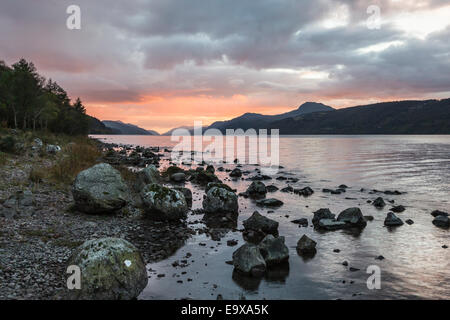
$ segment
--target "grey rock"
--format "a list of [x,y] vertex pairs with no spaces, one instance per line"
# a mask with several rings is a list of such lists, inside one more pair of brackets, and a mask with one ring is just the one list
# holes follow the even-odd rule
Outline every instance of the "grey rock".
[[376,207],[379,208],[383,208],[386,204],[383,199],[384,198],[379,197],[375,199],[372,204]]
[[68,265],[74,265],[79,267],[81,272],[81,288],[78,290],[70,290],[68,294],[71,299],[96,300],[128,300],[136,298],[147,285],[148,281],[147,273],[145,263],[139,251],[132,244],[125,240],[117,238],[104,238],[100,239],[87,241],[77,248],[69,260]]
[[145,212],[151,217],[157,220],[177,220],[186,218],[188,207],[184,194],[181,191],[156,184],[151,184],[144,187],[140,194],[144,205]]
[[229,175],[231,176],[229,177],[241,177],[242,175],[242,171],[238,168],[234,168],[236,169],[233,169]]
[[268,267],[276,265],[284,262],[289,259],[289,251],[285,243],[285,237],[278,237],[276,238],[272,235],[267,235],[261,242],[258,246],[263,257]]
[[179,173],[175,173],[170,176],[170,179],[175,182],[184,182],[186,178],[186,177],[185,173],[181,172],[177,172]]
[[348,224],[342,221],[337,221],[334,219],[321,219],[317,225],[316,226],[317,228],[332,231],[346,228]]
[[244,228],[247,230],[261,231],[265,234],[279,235],[278,234],[278,228],[279,224],[278,222],[261,215],[258,211],[254,211],[256,212],[253,212],[252,216],[243,222]]
[[202,203],[204,211],[208,213],[225,212],[229,212],[238,213],[238,198],[236,194],[224,188],[218,187],[212,187],[207,193]]
[[349,208],[341,212],[338,216],[337,220],[340,221],[347,223],[350,227],[353,227],[364,228],[367,224],[360,209],[356,207],[352,207],[354,208]]
[[444,216],[449,216],[449,213],[438,210],[433,210],[435,211],[431,212],[431,215],[434,217],[441,216],[439,215]]
[[318,225],[319,221],[322,219],[335,219],[335,215],[331,213],[331,211],[327,208],[322,208],[314,212],[314,215],[312,221],[313,225]]
[[256,204],[260,206],[271,207],[278,207],[283,205],[283,202],[280,200],[274,198],[270,198],[268,199],[264,199],[258,200],[257,199]]
[[61,147],[56,145],[47,145],[46,148],[46,152],[49,154],[55,154],[61,151]]
[[395,213],[389,212],[387,215],[386,219],[385,217],[384,225],[389,226],[399,226],[403,225],[403,221],[394,214]]
[[177,186],[175,187],[173,187],[173,189],[181,192],[184,196],[188,206],[191,207],[193,199],[192,192],[189,188]]
[[297,244],[297,251],[299,255],[308,255],[316,253],[316,247],[317,243],[306,235],[303,235],[299,240]]
[[265,197],[265,196],[267,192],[266,187],[264,183],[260,181],[253,181],[247,189],[246,192],[250,197],[254,198],[258,198]]
[[435,226],[442,228],[449,228],[450,226],[450,220],[448,216],[440,215],[436,216],[432,222]]
[[266,263],[262,255],[258,246],[246,243],[238,249],[233,253],[233,264],[236,269],[237,270],[245,274],[251,275],[257,277],[261,277],[264,273],[266,269]]
[[81,211],[88,213],[108,213],[113,212],[125,206],[129,200],[129,191],[127,186],[124,182],[119,172],[109,164],[101,163],[83,171],[78,174],[73,184],[72,191],[76,207]]
[[156,183],[160,183],[161,181],[161,176],[159,170],[154,165],[150,165],[138,172],[136,186],[139,191],[147,185],[150,184]]

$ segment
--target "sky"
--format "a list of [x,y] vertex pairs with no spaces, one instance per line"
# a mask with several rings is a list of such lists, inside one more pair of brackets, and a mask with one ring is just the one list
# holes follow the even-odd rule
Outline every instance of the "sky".
[[[247,112],[274,114],[290,111],[306,101],[321,102],[337,108],[394,100],[440,98],[450,98],[450,0],[162,0],[137,0],[133,1],[93,0],[0,0],[0,59],[11,65],[22,57],[33,62],[41,74],[58,82],[73,99],[80,97],[86,106],[88,113],[102,120],[119,120],[161,132],[198,121],[209,124],[215,121],[229,119]],[[66,22],[70,15],[66,11],[71,4],[80,7],[80,29],[68,29]]]

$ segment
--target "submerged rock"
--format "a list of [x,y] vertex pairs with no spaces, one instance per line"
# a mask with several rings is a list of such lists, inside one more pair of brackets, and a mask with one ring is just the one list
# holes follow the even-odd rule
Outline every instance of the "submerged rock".
[[399,218],[392,212],[389,212],[387,215],[386,219],[385,217],[384,225],[389,226],[399,226],[403,225],[403,221]]
[[260,206],[273,207],[278,207],[283,205],[283,202],[280,200],[274,198],[270,198],[268,199],[264,199],[256,201],[256,204]]
[[117,238],[104,238],[100,239],[92,240],[87,241],[75,250],[68,262],[69,266],[74,265],[79,267],[81,272],[81,288],[68,291],[69,298],[73,299],[94,300],[128,300],[136,298],[147,285],[148,281],[147,273],[145,264],[139,251],[132,244],[125,240]]
[[440,215],[436,216],[432,222],[435,226],[442,228],[449,228],[450,226],[450,220],[448,216]]
[[251,244],[246,243],[238,249],[233,253],[233,264],[236,269],[242,273],[257,277],[261,277],[264,273],[266,269],[266,263],[262,255],[258,246]]
[[272,235],[267,235],[261,242],[258,246],[267,266],[269,267],[285,262],[289,259],[289,251],[285,243],[285,237],[278,237],[276,238]]
[[186,218],[188,207],[184,194],[181,191],[156,184],[151,184],[144,187],[140,194],[144,205],[145,212],[151,217],[158,220],[177,220]]
[[79,173],[76,178],[73,185],[72,190],[76,208],[81,211],[88,213],[110,213],[122,208],[126,205],[130,197],[128,187],[124,182],[119,172],[110,165],[105,163],[101,163],[94,166]]
[[306,235],[303,235],[299,240],[296,248],[299,255],[312,255],[316,253],[316,247],[317,243]]

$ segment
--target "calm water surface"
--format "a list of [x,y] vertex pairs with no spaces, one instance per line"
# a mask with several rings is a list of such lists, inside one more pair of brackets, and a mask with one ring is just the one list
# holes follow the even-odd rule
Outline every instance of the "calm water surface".
[[[141,295],[140,299],[215,299],[218,293],[226,299],[238,299],[243,295],[248,299],[374,299],[417,298],[450,299],[450,249],[442,249],[443,244],[450,246],[450,231],[440,229],[432,225],[431,211],[436,209],[450,211],[450,136],[289,136],[280,138],[280,165],[284,166],[276,176],[292,174],[300,180],[291,185],[295,188],[309,186],[316,191],[311,197],[305,198],[277,191],[268,195],[284,201],[284,205],[273,213],[268,213],[268,209],[257,208],[253,200],[239,198],[240,211],[238,228],[242,228],[242,223],[255,209],[280,223],[279,234],[286,237],[286,244],[290,250],[289,265],[271,272],[266,278],[258,280],[233,276],[233,267],[225,263],[237,248],[226,246],[227,240],[236,239],[241,246],[244,242],[240,232],[229,232],[219,241],[214,241],[204,235],[195,235],[169,259],[148,266],[150,275],[149,284]],[[320,208],[328,208],[337,215],[342,209],[359,206],[365,215],[372,215],[375,219],[358,235],[342,231],[320,233],[309,227],[299,227],[289,221],[303,217],[311,221],[312,212]],[[406,211],[397,215],[404,220],[411,219],[416,223],[390,230],[382,225],[390,206],[389,204],[381,211],[366,202],[380,196],[368,193],[370,189],[387,190],[397,190],[408,193],[395,196],[380,195],[386,200],[392,200],[406,207]],[[169,137],[141,136],[94,136],[110,142],[147,146],[174,146]],[[317,253],[313,259],[305,260],[298,256],[295,249],[297,241],[304,233],[317,242]],[[377,264],[381,270],[381,290],[368,290],[366,284],[367,277],[366,267]],[[228,181],[226,172],[217,172],[218,176],[240,192],[247,188],[251,181]],[[321,188],[334,188],[343,183],[350,187],[347,192],[340,195],[322,194]],[[200,208],[204,192],[193,185],[186,183],[194,192],[194,208]],[[172,261],[183,260],[187,252],[192,254],[187,268],[172,268]],[[286,182],[273,179],[264,184],[274,184],[281,188],[287,186]],[[341,264],[345,260],[360,271],[352,272]],[[245,165],[240,169],[252,171],[257,167],[252,165]],[[382,254],[386,260],[380,261],[374,258]],[[199,220],[199,216],[190,216],[189,221]],[[167,274],[164,278],[156,278],[159,273]],[[341,249],[338,254],[333,249]],[[368,191],[361,192],[362,187]]]

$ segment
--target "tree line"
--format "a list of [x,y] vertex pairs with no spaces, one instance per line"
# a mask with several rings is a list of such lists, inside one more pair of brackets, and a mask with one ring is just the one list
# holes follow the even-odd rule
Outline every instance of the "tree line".
[[89,130],[89,124],[90,118],[86,113],[85,109],[79,97],[73,104],[64,89],[51,79],[46,80],[43,76],[39,75],[36,68],[32,62],[22,59],[11,66],[7,66],[3,61],[0,61],[0,121],[2,126],[6,127],[19,129],[46,130],[57,133],[63,133],[71,135],[87,134]]

